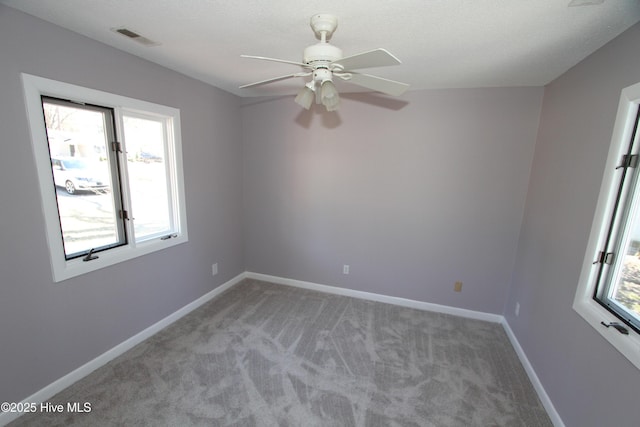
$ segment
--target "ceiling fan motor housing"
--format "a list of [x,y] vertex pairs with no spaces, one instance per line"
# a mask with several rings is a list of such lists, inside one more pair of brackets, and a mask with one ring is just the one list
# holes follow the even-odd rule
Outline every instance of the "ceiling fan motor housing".
[[303,63],[307,64],[314,68],[328,68],[328,66],[331,62],[339,60],[343,57],[341,49],[328,43],[318,43],[305,48],[303,56]]

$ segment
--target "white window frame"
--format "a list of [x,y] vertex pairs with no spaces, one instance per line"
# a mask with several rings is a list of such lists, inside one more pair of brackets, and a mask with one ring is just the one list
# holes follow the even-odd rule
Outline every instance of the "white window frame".
[[601,186],[596,209],[586,250],[580,277],[573,305],[574,310],[578,313],[601,335],[640,370],[640,335],[629,327],[629,335],[624,335],[612,327],[608,328],[601,323],[619,322],[618,318],[603,307],[593,299],[596,284],[599,265],[594,264],[600,250],[604,246],[619,184],[619,176],[612,172],[619,164],[628,147],[640,102],[640,82],[622,90],[605,169],[605,173]]
[[[175,116],[171,116],[157,112],[135,110],[128,108],[124,108],[120,111],[116,111],[116,132],[121,132],[125,129],[124,122],[124,116],[132,117],[142,119],[164,119],[167,117],[173,117],[164,123],[165,141],[164,152],[166,156],[165,162],[168,162],[167,179],[167,191],[169,203],[180,197],[181,192],[177,186],[178,180],[172,178],[178,176],[182,177],[182,170],[177,169],[178,165],[171,159],[175,159],[175,154],[176,138],[179,142],[179,135],[176,135],[174,123],[176,120]],[[169,233],[173,233],[180,228],[180,218],[186,216],[174,207],[171,211],[170,226],[172,229]],[[138,244],[161,237],[167,234],[165,232],[138,239],[136,244]],[[129,187],[123,185],[124,201],[130,200]],[[128,176],[128,162],[123,161],[122,167],[124,176]],[[135,211],[130,205],[127,208],[135,220]],[[125,142],[124,146],[126,150],[126,139],[123,135],[119,135],[120,140]],[[131,228],[129,236],[135,236]],[[128,157],[126,153],[123,153],[124,157]],[[182,182],[181,178],[178,182]]]
[[[160,250],[188,242],[185,196],[182,160],[180,113],[178,109],[40,77],[23,73],[22,77],[25,100],[33,151],[39,184],[48,246],[54,282],[58,282]],[[169,123],[168,144],[165,161],[168,162],[168,191],[172,206],[173,224],[174,228],[170,238],[162,239],[158,237],[136,242],[133,233],[133,221],[125,221],[129,238],[126,245],[100,252],[98,258],[86,263],[80,258],[65,261],[65,256],[56,198],[53,186],[50,156],[41,100],[42,95],[58,98],[66,99],[113,108],[117,122],[116,137],[122,142],[122,114],[130,113],[166,117]],[[128,181],[126,161],[122,161],[121,176],[123,181]],[[124,204],[127,211],[131,208],[127,193],[123,194]],[[128,186],[123,183],[123,193],[128,191]]]

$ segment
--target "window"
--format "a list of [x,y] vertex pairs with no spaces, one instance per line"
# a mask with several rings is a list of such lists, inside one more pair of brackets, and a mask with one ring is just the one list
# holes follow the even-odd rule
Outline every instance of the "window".
[[[620,164],[613,170],[618,182],[616,196],[611,209],[612,214],[607,229],[604,245],[596,258],[594,265],[598,265],[598,271],[593,295],[594,299],[636,332],[640,331],[640,212],[639,208],[640,196],[640,186],[638,186],[638,149],[637,136],[639,112],[636,112],[636,116],[633,122],[633,128],[626,153],[620,158]],[[620,325],[617,329],[623,333],[625,326]]]
[[640,83],[623,90],[620,101],[599,198],[573,307],[591,325],[606,339],[640,369],[640,188],[639,175],[640,131],[639,127],[640,113]]
[[59,281],[188,241],[181,159],[180,120],[179,110],[172,108],[29,75],[23,74],[25,97],[37,170],[54,280]]
[[113,109],[42,96],[42,106],[49,154],[52,167],[53,184],[50,189],[55,192],[65,260],[84,257],[91,253],[87,260],[96,260],[93,254],[112,248],[127,244],[126,227],[123,220],[125,210],[122,201],[119,180],[117,156],[112,150],[110,141],[115,141],[114,114]]

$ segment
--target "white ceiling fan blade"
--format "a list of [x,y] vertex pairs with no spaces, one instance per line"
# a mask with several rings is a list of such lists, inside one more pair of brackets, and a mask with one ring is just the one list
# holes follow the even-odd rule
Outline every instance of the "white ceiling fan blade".
[[389,52],[381,47],[373,50],[353,55],[335,61],[331,64],[338,64],[342,66],[344,70],[349,70],[384,66],[397,65],[401,64],[401,61]]
[[300,62],[278,59],[266,57],[249,55],[240,55],[241,57],[246,58],[254,59],[263,60],[274,62],[284,63],[293,65],[297,65],[306,68],[310,68],[310,66],[301,62]]
[[404,83],[366,74],[356,73],[352,72],[350,73],[346,73],[342,76],[338,74],[334,73],[348,82],[380,92],[390,95],[397,96],[401,95],[409,88],[409,84]]
[[297,73],[289,74],[268,79],[240,86],[239,88],[246,88],[260,85],[270,83],[295,77],[303,77],[311,75],[311,72],[304,72],[302,73]]

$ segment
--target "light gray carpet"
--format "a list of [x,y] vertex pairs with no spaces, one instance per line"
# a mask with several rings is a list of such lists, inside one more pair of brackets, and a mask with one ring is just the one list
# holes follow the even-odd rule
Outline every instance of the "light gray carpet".
[[246,280],[52,398],[50,402],[90,402],[93,410],[88,414],[30,414],[15,421],[11,426],[55,425],[74,426],[148,425],[159,426],[365,426],[552,426],[501,325],[256,281]]

